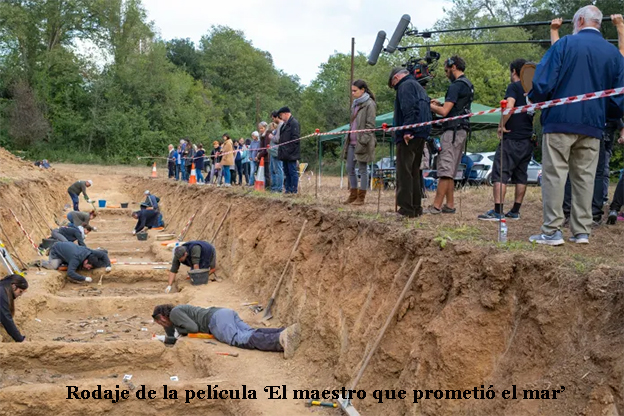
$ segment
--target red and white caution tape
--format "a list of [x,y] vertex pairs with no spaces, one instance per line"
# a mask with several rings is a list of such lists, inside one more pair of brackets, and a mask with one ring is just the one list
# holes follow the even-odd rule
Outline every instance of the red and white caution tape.
[[171,265],[171,262],[117,262],[113,264],[116,265]]
[[194,219],[197,214],[197,211],[189,220],[179,235],[177,239],[177,241],[182,241],[183,237],[190,226]]
[[619,88],[590,93],[558,99],[551,100],[540,103],[532,104],[527,105],[510,109],[504,112],[505,115],[510,114],[517,114],[540,109],[576,103],[614,96],[620,95],[624,95],[624,87]]
[[41,252],[39,251],[38,247],[25,229],[12,209],[9,208],[9,210],[15,219],[18,225],[22,231],[25,236],[27,237],[30,242],[32,246],[39,256],[41,256]]
[[[537,110],[587,101],[620,95],[624,95],[624,87],[612,89],[589,93],[568,97],[507,109],[498,108],[447,118],[432,120],[432,121],[388,128],[384,127],[372,129],[368,129],[350,130],[338,132],[328,132],[320,133],[318,130],[314,133],[286,142],[273,145],[271,147],[278,147],[313,137],[326,136],[335,136],[353,133],[362,133],[383,131],[388,132],[392,132],[417,128],[472,117],[503,112],[503,115],[512,114],[517,114]],[[252,149],[254,151],[267,150],[269,147]],[[225,153],[220,153],[221,156],[227,154],[236,153],[238,150]]]

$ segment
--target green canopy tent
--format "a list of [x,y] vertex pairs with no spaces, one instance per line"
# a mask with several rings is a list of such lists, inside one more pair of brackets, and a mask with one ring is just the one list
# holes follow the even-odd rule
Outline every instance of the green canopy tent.
[[[483,115],[475,116],[470,119],[472,131],[477,131],[497,128],[500,121],[500,113],[493,113]],[[319,166],[321,165],[323,156],[322,143],[329,141],[341,140],[341,149],[344,144],[345,131],[349,130],[350,126],[349,123],[328,132],[329,133],[336,133],[331,135],[321,136],[319,146]],[[388,127],[393,127],[393,111],[376,117],[376,127],[380,129],[385,122]],[[473,113],[491,110],[493,108],[477,103],[472,103],[471,108],[471,112]],[[382,142],[389,142],[390,146],[390,154],[391,160],[394,156],[394,144],[391,134],[387,134]],[[439,124],[433,126],[432,135],[439,135],[441,132]],[[376,132],[377,137],[383,137],[383,131]],[[341,163],[341,177],[342,179],[344,166]],[[443,96],[437,100],[444,103]]]

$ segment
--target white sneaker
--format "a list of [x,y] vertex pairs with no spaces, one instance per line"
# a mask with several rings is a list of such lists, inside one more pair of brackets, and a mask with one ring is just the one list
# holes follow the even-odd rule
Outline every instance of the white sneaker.
[[85,280],[85,282],[90,283],[92,282],[92,278],[90,277],[86,277]]
[[569,238],[569,241],[578,244],[589,244],[589,235],[587,234],[579,234],[575,236]]

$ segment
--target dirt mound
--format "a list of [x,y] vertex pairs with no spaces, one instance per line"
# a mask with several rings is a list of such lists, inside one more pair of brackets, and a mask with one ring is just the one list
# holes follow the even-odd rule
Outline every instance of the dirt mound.
[[[367,400],[355,403],[358,410],[374,414],[419,414],[426,415],[459,414],[489,415],[514,414],[578,414],[596,405],[594,389],[600,385],[603,396],[605,388],[617,407],[624,406],[621,388],[624,362],[620,346],[624,339],[618,319],[622,317],[622,268],[599,266],[584,275],[540,252],[506,251],[449,240],[443,247],[430,233],[393,224],[382,224],[350,215],[295,203],[211,188],[190,187],[169,182],[134,179],[133,189],[148,188],[165,201],[176,201],[162,206],[170,229],[180,231],[193,213],[198,215],[186,239],[210,239],[228,206],[233,206],[216,241],[219,270],[259,300],[268,299],[304,219],[310,220],[291,270],[280,293],[274,315],[284,324],[301,321],[306,335],[300,359],[332,374],[335,387],[345,385],[354,375],[366,350],[370,347],[419,257],[425,258],[423,269],[400,309],[399,317],[389,330],[359,387],[371,392],[375,389],[423,389],[462,390],[492,386],[497,394],[495,400],[449,400],[432,398],[413,405],[410,401],[386,401],[383,405]],[[518,391],[566,388],[557,400],[501,399],[502,392],[515,385]]]

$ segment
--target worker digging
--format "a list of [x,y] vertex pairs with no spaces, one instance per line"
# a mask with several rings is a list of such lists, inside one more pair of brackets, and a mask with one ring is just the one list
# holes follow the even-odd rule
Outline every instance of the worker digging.
[[152,210],[158,214],[155,227],[163,227],[164,225],[162,214],[159,207],[160,198],[155,195],[152,195],[148,189],[144,193],[146,197],[145,201],[141,205],[141,210]]
[[51,231],[51,236],[48,238],[57,242],[76,242],[80,246],[86,247],[85,237],[94,229],[89,225],[74,227],[64,226],[57,228]]
[[216,265],[216,250],[209,242],[193,240],[183,244],[174,249],[173,262],[169,274],[168,285],[165,292],[169,294],[175,281],[176,274],[179,270],[180,265],[183,264],[191,268],[191,270],[204,270],[214,272]]
[[85,181],[78,181],[73,184],[69,187],[67,191],[71,199],[74,212],[75,211],[79,211],[79,195],[82,193],[85,200],[89,203],[95,202],[91,200],[87,194],[87,188],[93,185],[93,180],[87,180]]
[[71,242],[60,242],[53,245],[50,250],[49,259],[46,261],[37,260],[30,263],[31,266],[42,267],[51,270],[56,270],[64,264],[67,264],[67,276],[71,281],[92,283],[92,278],[83,276],[76,272],[80,269],[89,270],[105,267],[106,272],[111,272],[111,263],[106,251],[102,250],[94,250],[79,246]]
[[155,307],[152,315],[155,322],[163,327],[169,339],[184,336],[195,333],[211,334],[219,341],[235,347],[265,351],[283,352],[286,359],[292,358],[300,343],[301,337],[301,332],[299,324],[294,324],[286,328],[253,328],[241,320],[237,312],[231,309],[218,307],[203,308],[190,305],[178,305],[164,304]]

